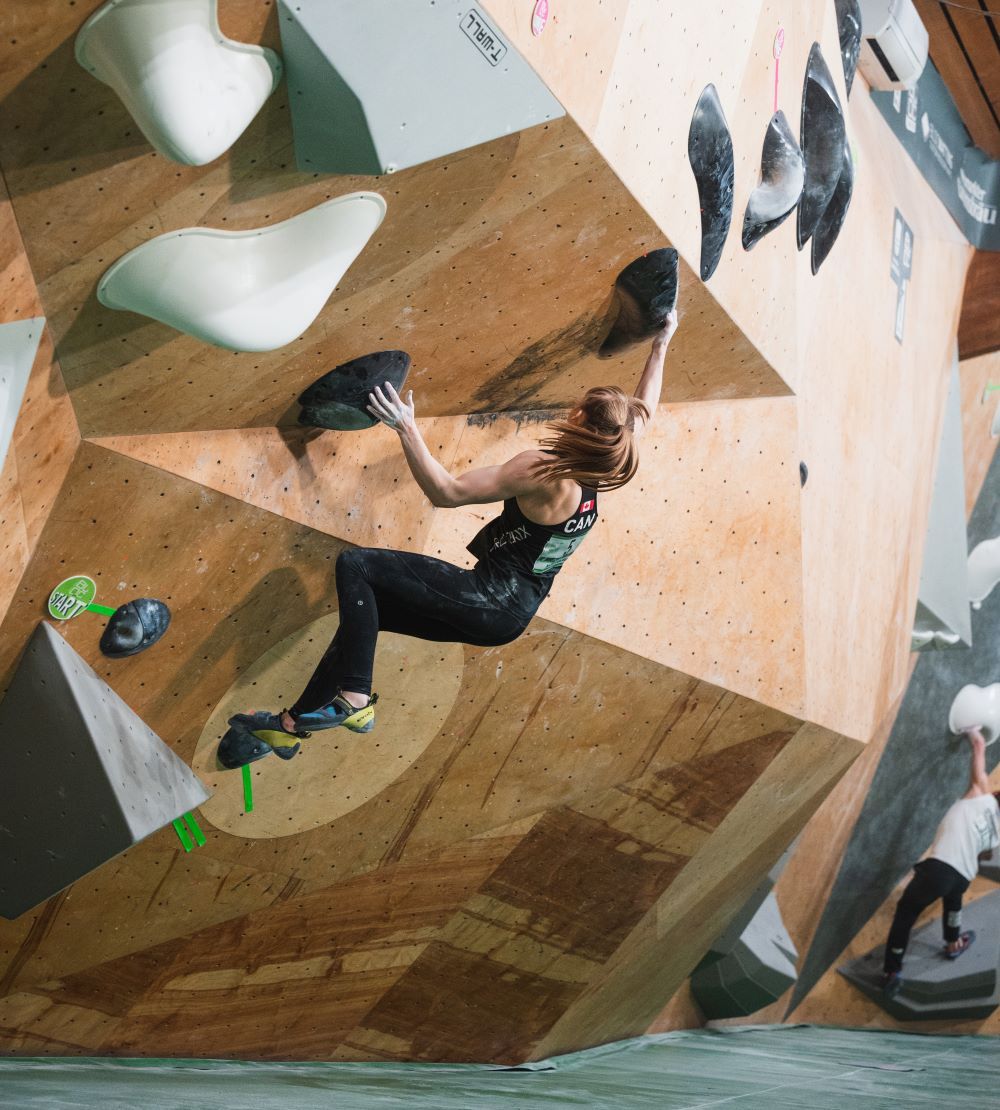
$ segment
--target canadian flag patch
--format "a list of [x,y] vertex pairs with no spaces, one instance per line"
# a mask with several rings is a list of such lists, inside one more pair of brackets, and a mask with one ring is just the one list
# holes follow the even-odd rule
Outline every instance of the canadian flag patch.
[[589,511],[593,508],[594,503],[593,499],[586,501],[582,503],[578,511],[582,513]]

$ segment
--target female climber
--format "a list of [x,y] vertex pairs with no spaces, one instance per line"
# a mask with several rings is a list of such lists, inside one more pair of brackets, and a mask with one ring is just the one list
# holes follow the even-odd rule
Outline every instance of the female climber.
[[597,521],[597,492],[620,488],[634,476],[638,465],[637,440],[652,420],[661,391],[665,354],[678,322],[675,310],[655,337],[634,396],[615,386],[592,388],[565,418],[552,422],[541,447],[523,451],[502,465],[475,469],[455,478],[432,456],[415,422],[412,390],[402,399],[388,382],[369,396],[369,412],[396,432],[415,481],[435,508],[504,501],[502,513],[484,526],[467,547],[478,560],[471,571],[419,553],[373,548],[346,549],[337,558],[336,574],[340,627],[300,697],[288,710],[234,715],[218,752],[222,765],[235,767],[273,752],[290,759],[310,732],[341,726],[358,733],[372,730],[377,696],[370,691],[377,636],[383,630],[429,640],[498,647],[519,637],[550,590],[556,574]]

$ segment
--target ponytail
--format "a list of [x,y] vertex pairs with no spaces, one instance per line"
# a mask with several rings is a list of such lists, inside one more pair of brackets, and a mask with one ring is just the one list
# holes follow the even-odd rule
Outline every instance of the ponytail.
[[639,457],[635,435],[636,419],[648,421],[650,414],[646,404],[615,385],[590,389],[579,405],[565,418],[551,422],[548,427],[552,435],[542,440],[541,447],[556,458],[538,464],[534,474],[544,481],[571,479],[588,489],[611,490],[625,485],[634,475],[638,467]]

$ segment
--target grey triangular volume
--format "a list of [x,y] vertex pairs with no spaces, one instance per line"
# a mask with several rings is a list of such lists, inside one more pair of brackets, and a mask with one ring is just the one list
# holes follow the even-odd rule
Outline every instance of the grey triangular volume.
[[388,0],[297,0],[293,3],[280,0],[279,23],[289,91],[297,164],[306,171],[375,175],[400,170],[541,124],[565,114],[561,105],[481,6],[462,0],[410,3]]
[[41,622],[35,630],[0,707],[0,917],[15,918],[205,801],[210,795],[188,766],[163,742],[48,623]]
[[924,548],[912,645],[913,650],[970,647],[972,640],[968,579],[968,551],[965,506],[965,489],[961,389],[957,348],[953,353],[950,379],[938,451],[937,464]]
[[5,463],[23,397],[35,358],[45,322],[43,316],[0,324],[0,430],[0,470]]
[[940,921],[931,921],[912,933],[904,960],[902,989],[890,998],[880,989],[885,946],[880,946],[867,954],[838,968],[839,973],[890,1015],[902,1021],[919,1020],[969,1020],[986,1018],[1000,1006],[1000,894],[994,893],[963,905],[961,929],[975,933],[975,942],[958,960],[944,959]]
[[693,996],[707,1019],[712,1020],[749,1015],[776,1001],[796,980],[798,954],[785,926],[774,893],[766,893],[737,939],[726,953],[702,961],[692,974],[690,982]]

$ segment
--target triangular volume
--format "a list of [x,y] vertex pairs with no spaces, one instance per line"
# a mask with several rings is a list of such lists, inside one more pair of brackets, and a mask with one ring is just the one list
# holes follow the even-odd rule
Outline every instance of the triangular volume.
[[0,708],[0,916],[15,918],[139,841],[206,801],[209,795],[195,775],[46,622],[36,628]]
[[968,560],[962,427],[961,396],[956,353],[953,364],[940,441],[937,465],[924,549],[912,645],[913,650],[970,646],[972,641],[968,578]]
[[5,463],[23,397],[38,347],[45,321],[42,316],[0,325],[0,470]]
[[486,142],[562,116],[563,108],[480,6],[457,0],[439,0],[435,3],[400,3],[396,0],[298,0],[279,4],[281,36],[288,79],[297,162],[302,170],[359,174],[382,174],[405,168]]
[[902,989],[891,997],[883,992],[881,982],[885,946],[880,946],[867,954],[840,967],[839,973],[890,1015],[900,1021],[923,1020],[949,1021],[983,1019],[993,1013],[1000,1003],[1000,894],[994,893],[965,904],[962,910],[962,930],[975,933],[975,942],[961,958],[953,961],[942,958],[941,927],[939,921],[930,921],[912,934],[904,959]]

